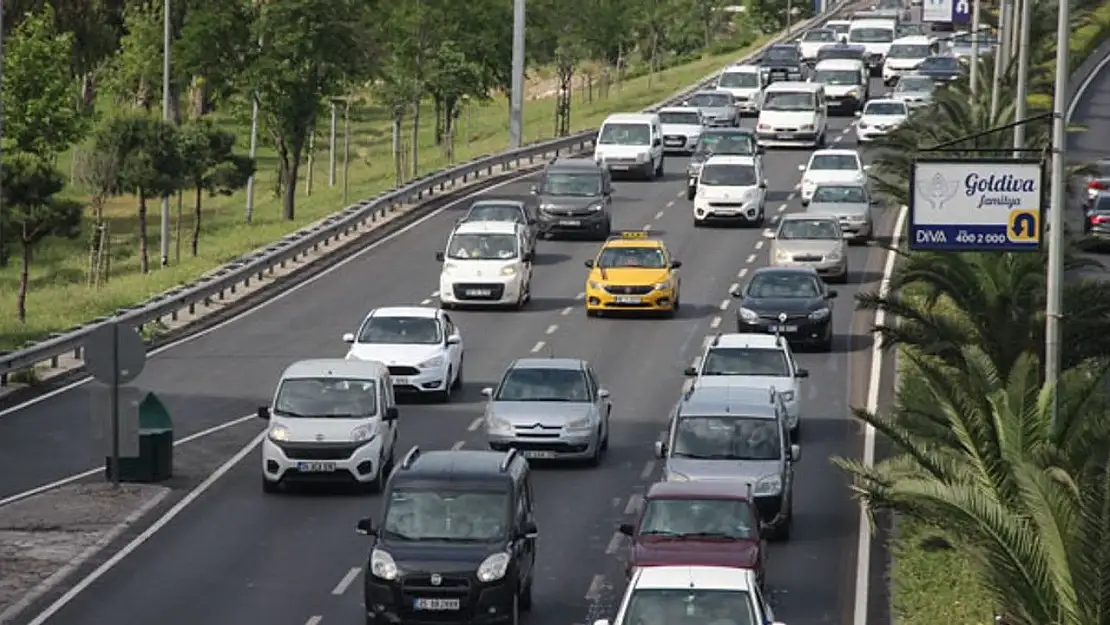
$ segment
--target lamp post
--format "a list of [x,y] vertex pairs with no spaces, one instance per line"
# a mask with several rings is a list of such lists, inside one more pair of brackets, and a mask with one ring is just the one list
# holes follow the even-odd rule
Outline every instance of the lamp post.
[[[171,0],[164,0],[163,64],[162,105],[164,121],[168,122],[172,119],[170,107],[171,101],[171,55],[172,33]],[[162,268],[167,266],[169,261],[170,229],[170,199],[168,195],[162,198],[160,217],[160,259]]]
[[[1059,382],[1061,363],[1060,339],[1061,335],[1064,235],[1064,214],[1067,182],[1065,177],[1066,153],[1066,121],[1068,64],[1070,25],[1070,11],[1069,2],[1062,0],[1058,3],[1058,13],[1055,87],[1053,113],[1051,194],[1048,237],[1049,250],[1047,284],[1045,365],[1045,380],[1054,386]],[[1059,394],[1055,393],[1052,409],[1053,420],[1057,420],[1059,408]]]
[[513,0],[512,66],[510,104],[510,148],[515,149],[521,147],[523,139],[522,135],[523,129],[523,99],[525,56],[525,0]]

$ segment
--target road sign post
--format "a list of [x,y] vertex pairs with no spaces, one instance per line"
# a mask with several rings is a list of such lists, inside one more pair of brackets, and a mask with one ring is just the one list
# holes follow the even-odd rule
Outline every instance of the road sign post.
[[144,369],[146,358],[146,350],[141,338],[133,327],[112,322],[102,325],[91,333],[85,341],[85,362],[86,368],[92,377],[109,387],[109,399],[111,419],[111,480],[117,487],[120,483],[121,432],[120,413],[120,387],[134,380]]
[[1038,160],[972,159],[950,159],[915,160],[910,172],[909,245],[911,250],[934,251],[1034,251],[1040,249],[1043,240],[1045,175],[1043,162]]
[[969,24],[971,21],[971,4],[970,0],[952,0],[951,4],[952,6],[950,21],[954,24]]

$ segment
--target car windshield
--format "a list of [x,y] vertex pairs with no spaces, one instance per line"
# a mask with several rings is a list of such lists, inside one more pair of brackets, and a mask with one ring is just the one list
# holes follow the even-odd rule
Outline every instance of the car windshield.
[[742,155],[748,156],[754,155],[756,151],[755,140],[751,135],[731,133],[716,133],[710,132],[702,134],[695,150],[695,154]]
[[708,590],[688,588],[665,589],[653,588],[640,588],[633,591],[622,624],[627,625],[758,625],[748,592],[732,590]]
[[960,66],[958,60],[952,57],[930,57],[925,59],[919,67],[922,70],[941,70],[954,71],[959,70]]
[[855,154],[818,154],[813,156],[807,169],[810,171],[833,170],[838,171],[851,171],[860,169],[858,158]]
[[757,182],[755,167],[748,165],[720,164],[709,164],[702,168],[700,175],[700,183],[709,186],[723,186],[746,187],[755,186]]
[[495,396],[496,401],[533,402],[590,402],[589,384],[584,372],[580,369],[519,367],[509,370],[502,381]]
[[814,94],[810,92],[773,92],[766,93],[762,107],[763,110],[780,111],[813,111],[816,107],[814,99]]
[[860,72],[853,70],[829,70],[825,69],[816,71],[813,76],[813,81],[823,83],[829,85],[859,85],[862,80]]
[[545,175],[541,195],[560,196],[589,197],[599,196],[601,192],[602,180],[599,173],[571,173],[549,172]]
[[862,60],[865,54],[864,50],[855,49],[846,47],[830,46],[821,49],[818,53],[818,60],[820,61],[837,59]]
[[645,123],[605,123],[598,137],[598,143],[602,145],[632,145],[645,146],[651,144],[651,137],[650,126]]
[[646,501],[642,518],[637,531],[641,535],[681,536],[700,535],[717,536],[743,540],[757,538],[758,521],[753,517],[751,505],[748,501],[740,499],[681,499],[651,498]]
[[364,418],[377,414],[377,383],[372,380],[325,377],[327,378],[289,378],[282,381],[275,399],[273,412],[287,418]]
[[867,104],[862,115],[889,116],[903,116],[907,115],[907,111],[905,103],[897,101],[884,101],[880,102],[871,102]]
[[834,42],[836,39],[836,35],[834,31],[826,29],[822,29],[820,30],[815,30],[807,32],[803,37],[802,41],[809,42]]
[[932,93],[935,88],[935,84],[931,78],[919,76],[907,76],[900,79],[895,88],[895,92],[912,93]]
[[750,282],[746,291],[747,296],[754,299],[813,299],[819,297],[823,290],[818,277],[806,273],[794,272],[774,272],[770,273],[757,274]]
[[790,367],[784,352],[777,349],[741,347],[722,347],[709,350],[705,358],[700,375],[705,376],[754,376],[791,377]]
[[369,318],[361,328],[357,343],[376,344],[437,344],[442,341],[441,328],[438,320],[426,317],[376,316]]
[[867,196],[863,187],[854,185],[819,185],[815,190],[811,200],[814,203],[867,203]]
[[701,120],[696,110],[688,111],[664,111],[659,113],[660,119],[663,124],[688,125],[701,125]]
[[462,260],[508,260],[516,258],[518,254],[516,236],[507,234],[473,234],[457,234],[452,236],[447,253],[447,258]]
[[924,36],[926,33],[924,26],[920,24],[903,24],[898,27],[898,34],[903,37],[916,36]]
[[520,206],[504,204],[502,205],[483,204],[472,206],[465,218],[465,221],[486,222],[504,222],[525,223],[526,219],[524,215],[524,211]]
[[676,425],[672,455],[676,456],[703,459],[774,460],[781,458],[781,431],[779,423],[773,419],[750,418],[729,416],[715,417],[681,417]]
[[687,100],[688,104],[695,107],[712,108],[718,108],[730,106],[734,103],[730,93],[700,93],[692,96]]
[[856,43],[891,43],[894,39],[894,31],[888,28],[869,28],[865,27],[853,29],[849,32],[849,41]]
[[790,219],[782,222],[776,237],[781,240],[817,240],[838,239],[842,238],[836,222],[830,219]]
[[798,61],[800,58],[800,54],[797,48],[785,46],[776,46],[769,49],[764,56],[764,60],[777,62],[790,61]]
[[929,56],[930,52],[930,45],[902,44],[894,44],[890,49],[887,55],[888,58],[903,59],[923,59]]
[[726,72],[721,75],[717,85],[722,88],[757,88],[761,86],[760,77],[754,72]]
[[1095,163],[1094,166],[1096,173],[1095,177],[1101,178],[1110,177],[1110,160],[1100,160]]
[[505,491],[456,490],[393,489],[390,494],[383,525],[385,536],[399,540],[465,542],[490,542],[502,539],[506,536],[510,495]]
[[[954,47],[972,47],[973,43],[973,35],[970,33],[962,33],[951,38],[951,45]],[[984,33],[980,33],[978,37],[978,42],[981,47],[987,48],[994,45],[997,41],[993,34]]]
[[595,263],[596,268],[637,268],[660,269],[665,268],[667,264],[665,256],[662,250],[656,247],[611,246],[603,249]]
[[1094,212],[1104,213],[1105,212],[1110,212],[1110,196],[1104,194],[1100,194],[1097,199],[1093,208]]

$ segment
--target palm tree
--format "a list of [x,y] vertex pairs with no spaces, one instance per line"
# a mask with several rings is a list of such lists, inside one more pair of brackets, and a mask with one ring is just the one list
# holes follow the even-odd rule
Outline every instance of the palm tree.
[[[885,346],[908,345],[954,366],[962,362],[961,351],[968,345],[978,345],[1005,376],[1026,352],[1041,355],[1044,343],[1047,249],[1036,252],[1014,253],[967,253],[923,252],[905,253],[892,278],[889,291],[884,295],[874,291],[857,294],[858,307],[865,310],[885,310],[891,322],[876,327]],[[1071,367],[1093,358],[1110,357],[1110,291],[1103,282],[1090,277],[1076,276],[1064,283],[1064,310],[1069,311],[1062,324],[1063,368]],[[1092,260],[1065,252],[1065,270],[1072,271],[1098,264]]]
[[898,405],[892,415],[856,413],[892,441],[900,454],[871,468],[843,458],[833,461],[855,477],[854,489],[870,511],[887,510],[910,516],[942,530],[951,544],[971,555],[982,583],[1009,625],[1101,625],[1110,621],[1110,597],[1106,580],[1110,578],[1110,418],[1100,384],[1107,367],[1082,366],[1068,370],[1062,378],[1059,419],[1052,418],[1053,389],[1039,384],[1039,361],[1026,353],[1005,377],[982,349],[971,347],[962,349],[960,371],[933,358],[911,352],[906,356],[914,375],[905,378]]

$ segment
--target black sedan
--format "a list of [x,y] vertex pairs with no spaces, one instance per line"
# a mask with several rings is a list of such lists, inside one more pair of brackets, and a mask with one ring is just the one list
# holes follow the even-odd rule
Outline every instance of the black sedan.
[[737,315],[737,331],[741,333],[772,333],[784,335],[792,344],[817,347],[820,351],[831,351],[834,337],[832,300],[836,298],[837,292],[829,289],[814,269],[799,267],[765,267],[755,271],[746,286],[737,289],[730,294],[740,300]]
[[950,56],[934,56],[926,58],[915,70],[915,74],[926,76],[931,78],[939,84],[956,80],[963,74],[964,68],[957,57]]

